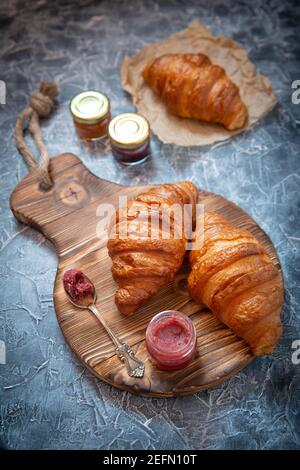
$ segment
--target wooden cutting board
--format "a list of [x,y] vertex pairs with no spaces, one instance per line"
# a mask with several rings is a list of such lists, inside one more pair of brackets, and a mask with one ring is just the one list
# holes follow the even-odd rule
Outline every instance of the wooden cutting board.
[[[101,179],[92,174],[76,156],[66,153],[52,159],[50,163],[50,169],[54,184],[53,188],[47,192],[40,190],[36,171],[32,170],[18,185],[11,195],[10,206],[17,219],[38,229],[50,240],[54,243],[59,260],[54,289],[54,303],[58,321],[66,340],[79,359],[98,377],[112,385],[121,389],[147,396],[166,397],[191,394],[211,387],[224,381],[247,365],[253,358],[247,345],[222,324],[207,310],[197,305],[189,298],[184,280],[187,276],[188,265],[184,266],[173,283],[165,287],[146,305],[141,308],[131,317],[124,317],[120,315],[114,304],[115,283],[111,275],[111,261],[107,254],[106,242],[97,237],[96,228],[100,218],[97,208],[100,203],[111,203],[116,206],[120,195],[126,195],[130,198],[147,189],[147,186],[127,187]],[[184,312],[191,317],[196,327],[198,339],[197,355],[191,364],[183,370],[172,372],[164,372],[157,370],[150,360],[145,347],[145,329],[152,316],[158,312],[167,309],[176,309]],[[113,345],[106,333],[93,315],[87,311],[77,309],[70,304],[63,290],[62,277],[65,270],[74,267],[83,271],[95,284],[98,296],[97,306],[122,340],[130,345],[145,364],[145,374],[143,379],[129,377],[124,366],[115,355]],[[241,209],[219,195],[199,190],[199,201],[205,205],[205,210],[217,210],[235,224],[248,229],[261,241],[275,262],[279,266],[275,250],[270,240],[260,227]]]

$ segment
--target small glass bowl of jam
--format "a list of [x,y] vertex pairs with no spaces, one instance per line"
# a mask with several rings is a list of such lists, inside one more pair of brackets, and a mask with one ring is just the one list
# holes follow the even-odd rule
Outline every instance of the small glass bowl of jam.
[[191,362],[194,357],[196,352],[197,342],[196,329],[191,319],[186,315],[178,311],[172,310],[168,310],[157,314],[153,317],[148,326],[146,332],[146,343],[147,349],[153,361],[159,369],[169,371],[181,369],[185,367]]
[[127,165],[133,165],[144,162],[148,158],[150,151],[150,127],[148,121],[141,115],[134,113],[123,113],[113,118],[110,123],[108,132],[111,144],[112,152],[116,160],[120,163]]
[[80,93],[74,97],[72,99],[70,103],[70,110],[77,133],[80,138],[86,140],[96,140],[106,136],[108,132],[108,128],[111,117],[110,112],[110,102],[108,97],[100,92],[91,90]]

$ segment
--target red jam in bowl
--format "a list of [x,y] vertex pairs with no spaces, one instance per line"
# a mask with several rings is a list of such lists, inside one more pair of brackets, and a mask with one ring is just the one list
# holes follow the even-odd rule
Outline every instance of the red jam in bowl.
[[168,310],[155,315],[148,325],[146,332],[146,345],[149,353],[159,369],[169,371],[181,369],[188,365],[195,355],[197,342],[195,326],[188,316],[178,311],[172,310]]
[[85,297],[94,295],[94,286],[84,274],[84,273],[79,270],[75,269],[70,269],[64,273],[63,280],[64,289],[70,296],[74,301],[77,301]]

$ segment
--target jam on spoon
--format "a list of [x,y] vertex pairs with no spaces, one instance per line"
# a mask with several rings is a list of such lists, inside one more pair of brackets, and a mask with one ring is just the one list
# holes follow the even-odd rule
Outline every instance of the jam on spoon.
[[115,351],[120,360],[125,363],[129,375],[135,377],[143,378],[145,366],[142,361],[136,357],[133,351],[126,343],[122,343],[112,330],[96,306],[96,291],[93,283],[82,271],[75,269],[70,269],[64,273],[63,280],[64,289],[67,294],[69,299],[74,306],[90,310],[94,314],[105,329],[116,347]]
[[67,293],[75,302],[79,303],[83,298],[85,303],[88,297],[89,297],[91,301],[90,303],[93,303],[95,292],[94,286],[86,276],[80,271],[76,269],[70,269],[64,273],[63,282],[64,288]]

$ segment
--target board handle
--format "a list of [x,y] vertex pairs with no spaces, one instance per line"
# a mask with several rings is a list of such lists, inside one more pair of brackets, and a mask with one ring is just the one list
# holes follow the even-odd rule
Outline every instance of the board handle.
[[70,153],[66,153],[50,159],[50,172],[53,183],[52,187],[46,191],[41,188],[39,171],[33,168],[28,175],[24,177],[11,194],[10,201],[10,207],[13,213],[18,220],[39,230],[50,240],[54,243],[59,255],[67,250],[71,250],[78,242],[78,233],[84,232],[88,224],[97,224],[96,209],[100,202],[122,190],[123,186],[98,178],[88,170],[78,157]]

